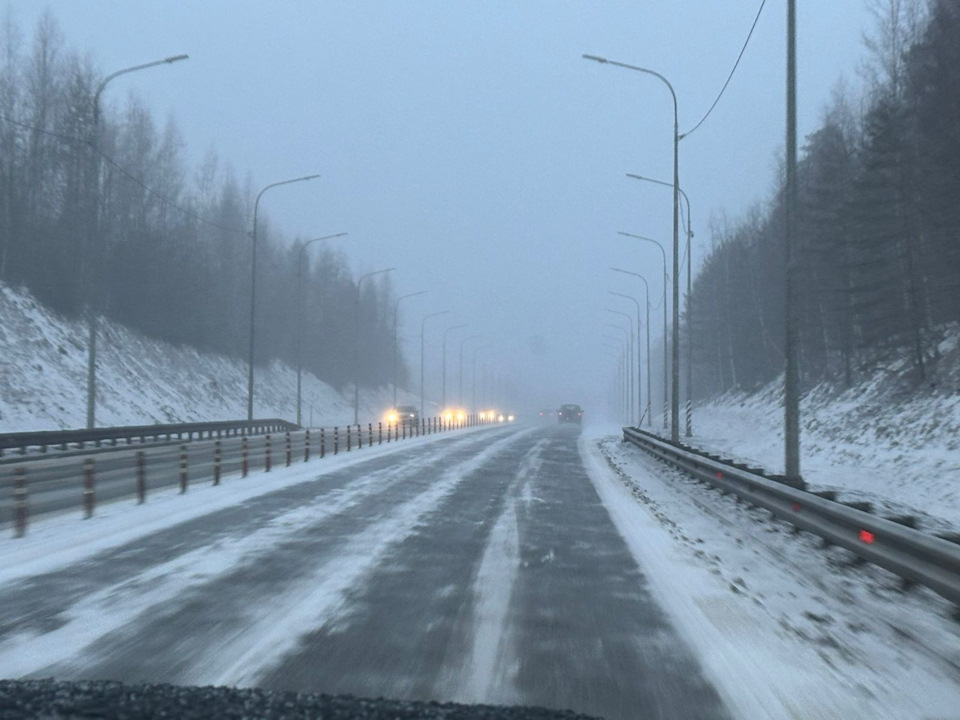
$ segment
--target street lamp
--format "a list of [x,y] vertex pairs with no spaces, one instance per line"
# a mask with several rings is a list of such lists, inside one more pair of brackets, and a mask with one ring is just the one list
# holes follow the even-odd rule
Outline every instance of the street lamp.
[[666,251],[661,243],[651,238],[620,231],[619,235],[652,243],[660,249],[664,267],[663,278],[663,324],[664,322],[663,341],[664,347],[663,352],[664,356],[663,360],[664,388],[664,410],[663,423],[665,429],[667,427],[668,415],[668,395],[670,387],[668,381],[668,359],[667,288],[668,279],[667,268]]
[[[691,212],[689,198],[682,188],[677,189],[685,201],[687,208],[686,220],[687,224],[687,241],[686,246],[687,268],[687,296],[686,305],[688,314],[687,331],[686,385],[685,424],[685,437],[692,437],[692,333],[691,312],[692,284],[692,261],[691,242],[694,234],[691,228]],[[627,173],[627,177],[668,187],[673,187],[670,183],[636,174]]]
[[302,289],[302,262],[306,248],[316,242],[347,236],[346,232],[311,239],[302,245],[299,251],[297,269],[297,331],[296,335],[297,371],[296,425],[301,425],[301,404],[302,396],[301,392],[302,354],[302,312],[303,308]]
[[643,283],[645,293],[646,319],[646,346],[647,368],[647,399],[646,408],[644,413],[647,417],[648,427],[652,425],[652,414],[651,410],[652,390],[651,356],[650,345],[650,314],[649,285],[645,277],[641,274],[615,267],[610,267],[612,271],[633,276],[641,280]]
[[635,342],[633,328],[633,319],[629,314],[608,308],[605,308],[607,312],[625,317],[628,323],[630,343],[629,345],[628,364],[627,366],[629,371],[628,378],[628,390],[629,402],[628,407],[630,411],[628,414],[628,422],[633,419],[632,409],[634,405],[634,385],[632,368],[634,363],[634,348]]
[[248,354],[248,394],[247,421],[253,421],[254,375],[255,324],[256,288],[257,233],[258,211],[259,202],[263,194],[270,189],[280,186],[314,179],[320,176],[315,174],[307,176],[276,182],[265,186],[256,197],[253,216],[253,226],[251,235],[252,241],[251,288],[249,353]]
[[584,58],[604,64],[608,64],[643,73],[657,78],[666,85],[672,95],[674,114],[674,125],[673,148],[674,152],[673,213],[673,343],[672,353],[671,438],[673,442],[679,442],[679,382],[680,378],[679,367],[679,195],[678,150],[680,137],[679,133],[677,99],[672,85],[663,75],[650,69],[609,60],[598,56],[584,55]]
[[617,389],[616,393],[618,397],[620,406],[620,418],[622,422],[626,422],[626,419],[628,403],[625,390],[626,385],[625,378],[627,365],[625,359],[626,350],[624,344],[624,339],[611,335],[603,335],[606,340],[613,341],[602,343],[606,346],[612,348],[617,351]]
[[359,424],[359,367],[360,363],[359,350],[360,303],[361,284],[363,280],[374,276],[387,273],[397,269],[393,267],[362,274],[358,279],[356,286],[355,311],[354,314],[354,425]]
[[475,412],[477,407],[476,404],[476,363],[477,355],[479,352],[495,347],[489,344],[488,345],[480,346],[474,349],[472,363],[472,395],[471,410]]
[[[641,369],[642,365],[640,347],[641,322],[640,311],[640,304],[639,300],[629,295],[612,291],[608,291],[609,294],[631,300],[636,305],[637,315],[636,354],[636,364],[637,412],[637,427],[639,428],[642,422],[643,416],[643,408],[641,396],[642,378],[642,373]],[[648,342],[648,348],[647,350],[649,362],[649,327],[647,334]]]
[[420,339],[420,417],[424,418],[425,403],[424,380],[424,341],[426,321],[431,318],[444,315],[449,314],[448,310],[440,311],[426,315],[422,320]]
[[393,320],[393,329],[394,333],[393,348],[393,407],[395,408],[397,404],[398,366],[398,310],[401,301],[406,299],[425,294],[428,290],[423,290],[416,292],[407,294],[400,297],[395,301]]
[[463,348],[465,343],[471,340],[477,339],[482,336],[477,334],[462,339],[460,343],[459,362],[459,377],[458,400],[458,404],[460,408],[464,408],[463,395]]
[[93,300],[95,282],[92,278],[93,269],[99,262],[99,255],[95,259],[86,256],[96,254],[99,247],[98,237],[100,170],[101,164],[100,141],[100,98],[107,84],[119,76],[165,64],[169,64],[188,59],[189,55],[182,54],[122,69],[106,76],[99,84],[94,94],[93,107],[92,177],[90,182],[91,196],[88,230],[89,234],[88,252],[84,254],[84,263],[83,280],[86,285],[86,311],[88,327],[87,407],[86,412],[86,426],[88,430],[95,428],[96,387],[97,320],[95,304]]
[[461,329],[467,327],[467,324],[460,324],[448,328],[444,331],[443,338],[442,360],[443,364],[442,377],[442,406],[445,410],[447,406],[446,393],[446,371],[447,367],[446,362],[446,341],[448,333],[454,330]]

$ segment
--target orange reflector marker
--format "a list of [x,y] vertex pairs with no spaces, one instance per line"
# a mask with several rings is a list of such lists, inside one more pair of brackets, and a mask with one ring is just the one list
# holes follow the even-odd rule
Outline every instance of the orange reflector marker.
[[860,530],[859,537],[861,541],[867,544],[871,544],[874,542],[875,538],[874,534],[866,530]]
[[718,479],[722,479],[723,475],[722,472],[718,471],[716,474],[716,476]]

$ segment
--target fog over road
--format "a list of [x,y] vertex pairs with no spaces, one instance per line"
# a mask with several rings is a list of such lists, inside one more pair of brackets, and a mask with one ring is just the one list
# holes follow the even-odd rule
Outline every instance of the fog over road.
[[577,427],[549,425],[534,427],[507,426],[444,437],[431,444],[396,450],[156,532],[66,569],[0,584],[0,675],[251,686],[284,690],[567,708],[608,718],[667,717],[726,718],[721,701],[647,589],[646,579],[607,514],[580,458]]

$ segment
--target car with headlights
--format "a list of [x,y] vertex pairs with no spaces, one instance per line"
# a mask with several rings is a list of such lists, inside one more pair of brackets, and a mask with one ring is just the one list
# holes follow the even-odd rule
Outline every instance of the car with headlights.
[[557,412],[558,420],[559,423],[575,423],[580,424],[582,420],[582,410],[580,406],[575,404],[565,404],[560,407]]
[[387,422],[392,425],[399,424],[407,426],[413,426],[418,424],[420,419],[419,410],[416,406],[406,405],[401,405],[390,411],[387,415]]

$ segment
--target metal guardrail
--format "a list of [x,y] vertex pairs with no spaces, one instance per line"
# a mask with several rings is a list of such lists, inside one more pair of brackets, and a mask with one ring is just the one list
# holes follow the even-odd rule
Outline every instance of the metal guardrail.
[[283,420],[274,418],[248,421],[244,420],[232,421],[109,427],[93,429],[27,432],[0,434],[0,457],[7,450],[16,449],[23,456],[29,448],[36,448],[45,453],[49,447],[59,447],[62,451],[71,446],[81,449],[90,442],[99,447],[106,443],[115,446],[122,440],[129,445],[136,439],[145,444],[148,439],[156,441],[161,439],[172,440],[213,438],[292,431],[301,429],[296,424]]
[[[228,476],[245,477],[256,469],[269,473],[271,468],[310,460],[413,438],[481,426],[499,425],[473,414],[455,422],[438,417],[423,418],[413,423],[373,423],[296,431],[284,430],[260,435],[242,434],[240,429],[230,436],[196,439],[192,442],[158,442],[103,449],[77,457],[74,453],[33,454],[0,470],[0,530],[12,525],[15,537],[24,536],[31,518],[82,509],[84,517],[91,517],[99,503],[133,497],[142,504],[151,490],[178,486],[184,494],[192,483],[207,482],[217,485]],[[282,426],[296,426],[281,420]]]
[[775,516],[852,552],[858,556],[907,580],[926,586],[955,604],[960,605],[960,545],[913,529],[897,523],[761,476],[673,445],[648,433],[631,428],[623,428],[623,439],[699,479],[738,496],[746,501],[769,511]]

